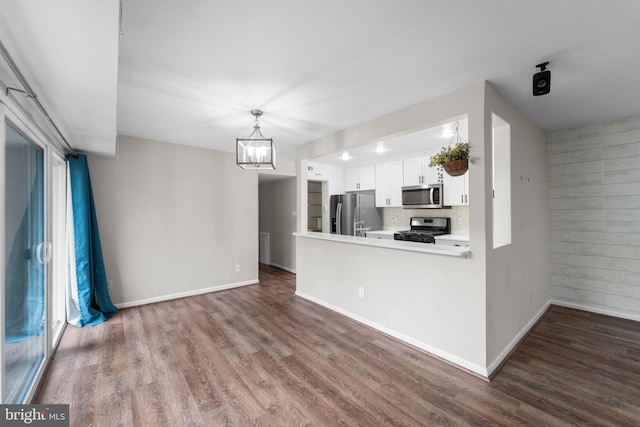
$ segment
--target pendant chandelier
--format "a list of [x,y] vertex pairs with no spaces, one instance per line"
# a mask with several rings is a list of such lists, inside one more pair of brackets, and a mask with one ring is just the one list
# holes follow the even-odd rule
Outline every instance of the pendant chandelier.
[[251,110],[251,114],[255,117],[255,122],[253,131],[247,138],[236,138],[236,161],[237,165],[244,169],[275,169],[275,147],[271,138],[265,138],[260,131],[259,117],[264,113],[260,110]]

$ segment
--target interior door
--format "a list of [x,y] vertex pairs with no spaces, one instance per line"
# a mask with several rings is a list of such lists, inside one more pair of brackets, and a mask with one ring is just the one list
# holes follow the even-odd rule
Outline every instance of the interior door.
[[45,357],[45,264],[48,251],[45,242],[44,150],[28,138],[9,122],[5,122],[5,136],[4,153],[5,157],[4,244],[4,371],[3,403],[23,403],[28,396]]

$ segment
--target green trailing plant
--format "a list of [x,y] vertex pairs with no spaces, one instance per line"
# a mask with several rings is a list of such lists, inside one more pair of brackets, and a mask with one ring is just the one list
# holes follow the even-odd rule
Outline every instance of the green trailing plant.
[[430,167],[439,166],[443,164],[451,161],[469,159],[469,143],[458,142],[455,145],[447,147],[443,147],[441,151],[437,153],[432,156],[429,165]]

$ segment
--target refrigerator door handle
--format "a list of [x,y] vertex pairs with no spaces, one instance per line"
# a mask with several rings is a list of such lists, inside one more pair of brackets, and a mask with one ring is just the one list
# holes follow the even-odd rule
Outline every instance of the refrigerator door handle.
[[341,226],[342,220],[342,203],[337,203],[336,210],[336,234],[340,235],[341,234],[342,234]]

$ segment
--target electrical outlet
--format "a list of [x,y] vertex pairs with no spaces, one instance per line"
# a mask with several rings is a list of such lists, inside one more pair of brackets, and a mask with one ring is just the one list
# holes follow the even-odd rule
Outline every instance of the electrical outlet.
[[397,223],[398,218],[396,218],[398,217],[394,215],[391,217],[392,223]]
[[240,273],[241,271],[241,264],[237,264],[235,268],[236,272],[236,273]]
[[457,220],[457,224],[460,225],[464,224],[463,223],[463,218],[462,216],[458,216]]
[[365,297],[365,291],[364,287],[360,286],[362,287],[359,287],[359,291],[358,294],[360,298],[364,299]]

